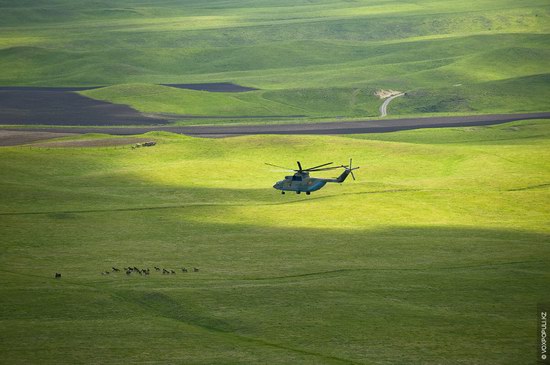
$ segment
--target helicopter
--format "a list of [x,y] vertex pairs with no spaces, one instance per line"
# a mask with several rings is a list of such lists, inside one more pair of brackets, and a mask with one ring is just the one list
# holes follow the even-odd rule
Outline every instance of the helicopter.
[[[288,170],[295,171],[295,174],[291,176],[285,176],[285,179],[277,182],[272,186],[277,190],[281,190],[281,194],[285,194],[286,191],[293,191],[297,194],[304,192],[308,195],[312,192],[320,189],[330,182],[340,183],[344,182],[347,177],[350,173],[355,181],[355,177],[353,171],[360,167],[352,167],[352,159],[350,158],[349,165],[345,165],[329,167],[324,167],[333,164],[333,162],[331,162],[305,169],[303,169],[300,161],[297,161],[298,169],[291,169],[267,163],[264,164],[284,169]],[[326,171],[327,170],[340,169],[338,168],[343,168],[344,170],[341,175],[336,178],[315,178],[309,176],[310,172]]]

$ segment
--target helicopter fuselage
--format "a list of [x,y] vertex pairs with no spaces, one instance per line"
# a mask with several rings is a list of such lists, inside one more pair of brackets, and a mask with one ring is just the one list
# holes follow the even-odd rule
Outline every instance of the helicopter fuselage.
[[310,177],[308,173],[303,172],[299,172],[293,175],[289,176],[285,176],[285,179],[277,182],[273,187],[278,190],[280,190],[284,193],[286,191],[293,191],[299,194],[302,192],[304,192],[309,195],[309,193],[316,191],[322,188],[329,182],[333,182],[340,183],[344,181],[350,172],[347,168],[339,177],[335,179],[317,178]]
[[327,182],[325,179],[315,178],[310,177],[306,174],[296,174],[292,176],[286,176],[284,180],[278,181],[273,187],[278,190],[285,191],[306,192],[306,193],[316,191],[324,187]]
[[[280,190],[283,195],[287,191],[293,191],[299,194],[304,192],[308,195],[312,192],[319,190],[325,186],[328,182],[341,183],[345,181],[348,175],[351,175],[355,181],[353,170],[360,168],[358,167],[352,168],[352,160],[351,157],[349,165],[345,165],[329,167],[325,167],[334,163],[331,162],[308,168],[303,170],[301,163],[297,160],[298,169],[287,169],[290,170],[295,171],[294,175],[284,177],[286,178],[277,182],[273,185],[273,188]],[[345,170],[336,178],[313,178],[309,176],[309,172],[315,172],[338,169],[342,168]],[[266,165],[286,169],[288,168],[268,163]]]

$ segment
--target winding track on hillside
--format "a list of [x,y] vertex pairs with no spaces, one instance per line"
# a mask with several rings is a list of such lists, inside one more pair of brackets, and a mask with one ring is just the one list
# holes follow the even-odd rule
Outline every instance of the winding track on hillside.
[[68,133],[102,133],[116,135],[131,135],[140,134],[152,131],[163,131],[200,137],[226,137],[244,135],[263,135],[268,134],[291,135],[328,135],[351,134],[380,133],[425,128],[459,127],[492,125],[519,120],[538,119],[550,119],[550,112],[542,112],[538,113],[500,114],[460,116],[373,120],[369,120],[349,122],[301,123],[293,124],[278,124],[207,126],[150,126],[128,127],[63,127],[41,128],[7,128],[6,130],[26,131],[30,133],[37,132]]
[[396,98],[404,95],[404,93],[400,93],[395,95],[394,95],[387,98],[380,107],[379,112],[380,110],[380,117],[382,118],[387,116],[387,108],[389,104],[392,100]]

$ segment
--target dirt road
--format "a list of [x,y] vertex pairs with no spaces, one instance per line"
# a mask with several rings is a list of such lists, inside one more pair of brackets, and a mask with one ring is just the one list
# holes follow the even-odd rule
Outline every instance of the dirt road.
[[387,108],[389,104],[392,100],[396,98],[404,95],[404,93],[400,93],[387,98],[380,107],[379,112],[380,110],[380,117],[386,117],[387,115]]
[[279,134],[327,135],[350,134],[377,133],[426,128],[456,127],[490,125],[518,120],[537,119],[550,119],[550,112],[543,112],[539,113],[505,114],[478,115],[453,117],[436,117],[397,119],[371,120],[348,122],[305,123],[293,124],[273,124],[222,126],[149,126],[127,127],[63,127],[41,128],[11,128],[7,130],[24,131],[31,133],[40,132],[63,133],[103,133],[115,135],[133,135],[145,133],[151,131],[164,131],[193,136],[214,138],[244,135]]

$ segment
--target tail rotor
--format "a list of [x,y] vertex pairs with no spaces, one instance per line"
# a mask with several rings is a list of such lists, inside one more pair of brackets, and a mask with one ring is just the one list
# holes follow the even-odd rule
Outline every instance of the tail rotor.
[[355,180],[356,180],[355,176],[354,175],[353,170],[359,169],[359,167],[352,168],[352,160],[350,157],[349,167],[345,167],[350,173],[354,181]]

